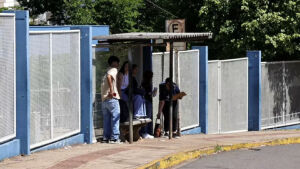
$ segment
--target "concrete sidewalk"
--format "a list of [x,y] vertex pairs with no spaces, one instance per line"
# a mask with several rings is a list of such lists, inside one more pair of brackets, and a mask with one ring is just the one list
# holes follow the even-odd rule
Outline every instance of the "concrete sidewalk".
[[65,148],[34,153],[29,156],[19,156],[4,160],[0,164],[0,169],[68,169],[72,168],[89,169],[127,168],[129,169],[147,166],[146,164],[163,158],[169,155],[178,153],[199,150],[214,149],[216,145],[230,145],[242,143],[258,143],[271,141],[279,139],[292,138],[300,138],[300,130],[290,130],[288,131],[270,131],[248,132],[228,134],[212,135],[203,135],[205,134],[196,135],[182,136],[181,138],[169,140],[167,138],[163,138],[148,140],[141,140],[131,145],[127,143],[118,145],[97,143],[88,145],[79,145]]

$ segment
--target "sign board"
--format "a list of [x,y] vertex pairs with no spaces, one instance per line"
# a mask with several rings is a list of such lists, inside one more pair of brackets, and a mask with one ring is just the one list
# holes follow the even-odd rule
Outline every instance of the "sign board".
[[[185,31],[185,19],[174,19],[172,20],[166,20],[166,32],[180,33],[184,33]],[[180,51],[185,50],[186,50],[186,43],[184,42],[176,42],[173,44],[174,50]],[[168,42],[167,47],[167,49],[165,50],[170,51],[170,47]]]

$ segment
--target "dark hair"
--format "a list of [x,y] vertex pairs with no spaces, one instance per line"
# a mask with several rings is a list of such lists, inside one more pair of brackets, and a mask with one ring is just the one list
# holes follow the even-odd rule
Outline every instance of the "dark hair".
[[171,78],[167,77],[169,78],[166,78],[165,82],[171,84],[172,84],[172,82]]
[[132,70],[136,69],[137,67],[138,69],[138,65],[137,64],[133,64],[132,66]]
[[108,64],[111,66],[113,62],[118,62],[119,64],[120,61],[118,57],[116,56],[112,56],[114,55],[110,56],[108,60]]
[[119,72],[123,74],[124,76],[125,72],[125,67],[127,63],[128,65],[128,61],[125,61],[122,66]]

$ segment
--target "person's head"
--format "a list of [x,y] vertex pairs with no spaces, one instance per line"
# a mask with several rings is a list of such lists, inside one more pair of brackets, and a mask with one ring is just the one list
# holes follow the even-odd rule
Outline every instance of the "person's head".
[[137,75],[138,71],[138,66],[135,64],[133,64],[132,67],[132,74],[133,76]]
[[110,56],[108,60],[108,63],[110,67],[118,68],[119,67],[119,63],[120,61],[118,57],[116,56]]
[[171,78],[166,78],[165,82],[168,89],[169,87],[170,89],[172,82]]
[[128,66],[128,61],[125,61],[122,66],[119,72],[121,72],[123,74],[127,74],[128,72],[129,67]]

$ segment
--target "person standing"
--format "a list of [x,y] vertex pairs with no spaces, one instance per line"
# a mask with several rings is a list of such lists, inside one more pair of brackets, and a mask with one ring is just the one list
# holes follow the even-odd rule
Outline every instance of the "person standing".
[[119,58],[115,56],[110,56],[108,60],[109,67],[103,79],[101,87],[102,104],[103,122],[103,138],[102,142],[116,143],[120,143],[119,134],[120,136],[119,126],[120,114],[120,110],[119,101],[120,97],[117,88],[117,76],[119,64]]

